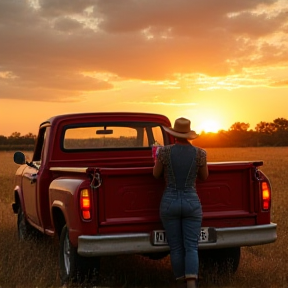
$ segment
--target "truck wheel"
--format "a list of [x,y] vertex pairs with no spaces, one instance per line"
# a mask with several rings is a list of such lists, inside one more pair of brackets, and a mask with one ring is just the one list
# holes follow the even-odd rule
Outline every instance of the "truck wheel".
[[59,256],[60,272],[60,277],[63,284],[64,284],[70,281],[74,282],[77,278],[77,253],[76,248],[72,246],[70,241],[69,239],[69,235],[67,226],[65,225],[62,230],[60,238],[60,252]]
[[25,216],[21,206],[19,206],[17,218],[18,237],[18,238],[20,241],[24,241],[31,240],[33,237],[34,232],[34,228],[29,224],[25,218]]
[[228,273],[232,274],[236,272],[238,268],[240,261],[241,252],[240,247],[231,247],[233,248],[228,248],[208,250],[203,250],[199,251],[200,260],[204,269],[217,269],[218,274]]
[[76,282],[81,283],[85,281],[90,281],[97,276],[98,271],[100,266],[100,259],[92,257],[81,257],[77,252],[77,248],[73,247],[69,239],[69,235],[67,226],[65,225],[62,230],[60,238],[60,252],[59,256],[60,270],[60,277],[63,284],[71,282]]

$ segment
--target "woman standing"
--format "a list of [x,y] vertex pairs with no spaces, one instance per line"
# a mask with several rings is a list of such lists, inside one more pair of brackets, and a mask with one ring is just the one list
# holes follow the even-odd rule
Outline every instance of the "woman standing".
[[166,146],[159,148],[153,171],[154,178],[159,178],[163,171],[166,183],[166,187],[160,205],[160,214],[170,248],[171,265],[177,282],[186,281],[188,288],[192,288],[196,287],[196,281],[198,277],[199,264],[198,255],[198,244],[202,220],[202,209],[195,186],[196,178],[204,180],[208,177],[208,171],[206,159],[206,152],[202,149],[194,146],[188,141],[195,139],[198,135],[190,127],[190,120],[183,118],[177,118],[173,128],[163,127],[165,131],[175,137],[175,144]]

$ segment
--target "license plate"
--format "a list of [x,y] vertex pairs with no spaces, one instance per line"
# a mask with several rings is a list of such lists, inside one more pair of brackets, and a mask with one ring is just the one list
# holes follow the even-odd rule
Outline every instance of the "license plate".
[[[163,230],[154,230],[152,234],[152,244],[155,245],[168,245],[165,231]],[[209,239],[209,229],[212,229],[208,227],[202,227],[201,230],[199,238],[199,243],[202,242],[200,243],[210,242]]]

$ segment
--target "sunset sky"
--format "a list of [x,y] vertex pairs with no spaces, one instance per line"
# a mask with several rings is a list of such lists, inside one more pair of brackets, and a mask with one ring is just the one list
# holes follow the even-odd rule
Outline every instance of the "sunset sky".
[[288,119],[288,9],[287,0],[152,0],[4,0],[0,0],[0,135],[9,136],[14,132],[37,134],[40,123],[57,114],[101,111],[129,111],[158,113],[167,115],[173,123],[176,118],[182,116],[189,118],[196,132],[226,130],[236,122],[249,123],[252,130],[261,121],[270,122],[281,117]]

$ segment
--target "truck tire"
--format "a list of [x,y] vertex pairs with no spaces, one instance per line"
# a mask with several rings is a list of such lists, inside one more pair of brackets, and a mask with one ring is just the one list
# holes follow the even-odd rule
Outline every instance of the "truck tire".
[[204,269],[204,270],[209,269],[209,270],[214,269],[216,269],[218,274],[234,274],[237,270],[240,262],[241,252],[240,247],[232,247],[230,248],[217,249],[207,250],[203,250],[199,251],[199,256],[201,264]]
[[22,241],[32,240],[35,233],[35,229],[29,224],[25,218],[25,216],[23,210],[21,206],[19,206],[17,217],[17,221],[18,237],[19,240]]
[[100,259],[92,257],[84,257],[80,256],[77,252],[77,248],[73,247],[69,239],[69,234],[68,227],[65,225],[62,229],[60,240],[60,251],[59,255],[60,273],[60,277],[63,284],[71,282],[75,282],[82,283],[85,281],[90,281],[97,277],[97,274],[99,270],[100,264]]

